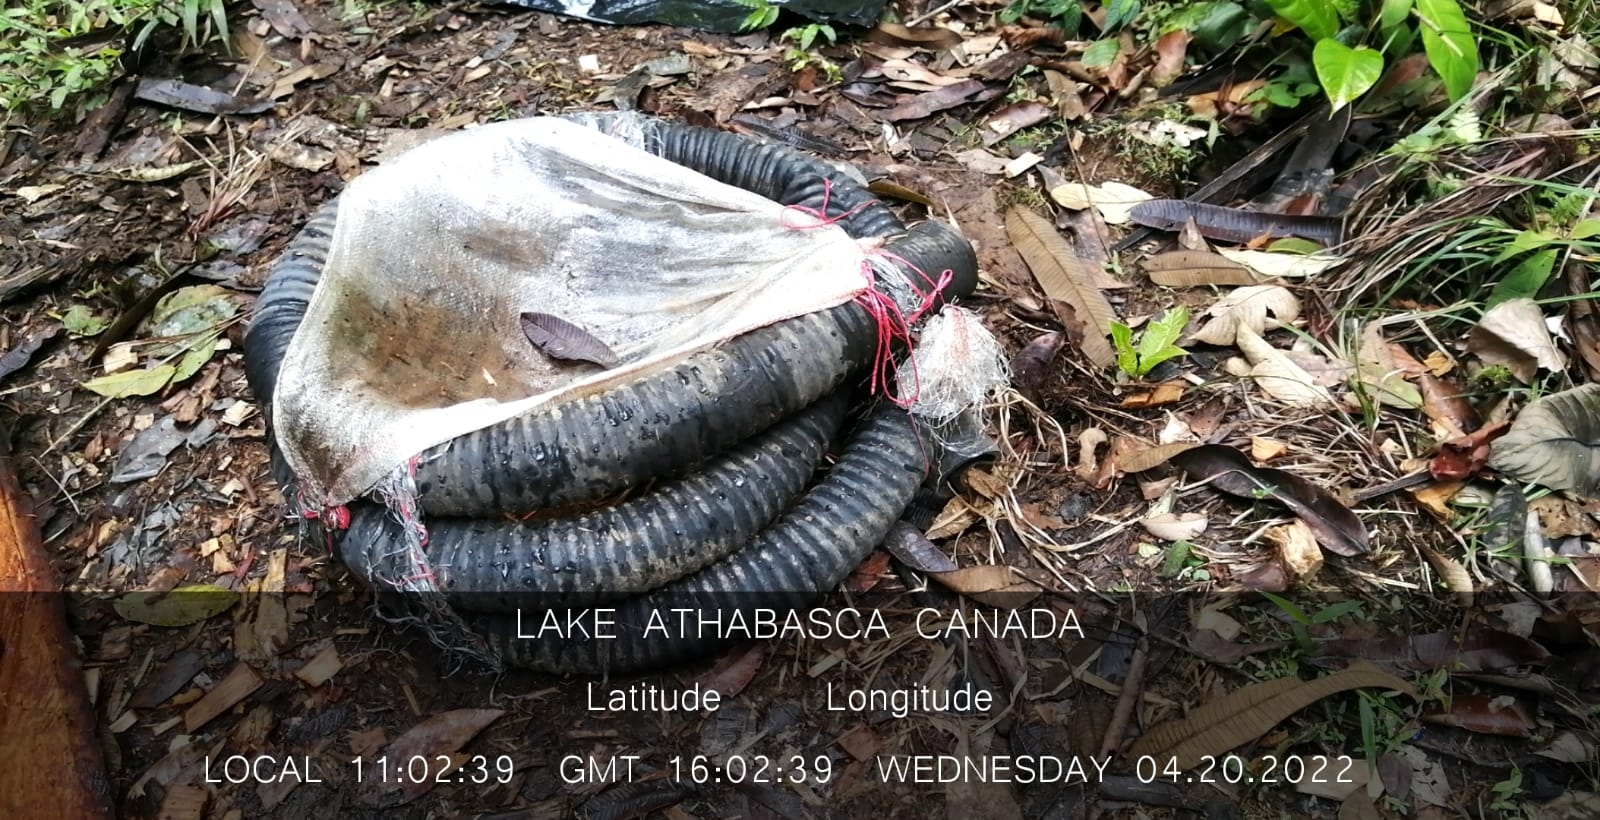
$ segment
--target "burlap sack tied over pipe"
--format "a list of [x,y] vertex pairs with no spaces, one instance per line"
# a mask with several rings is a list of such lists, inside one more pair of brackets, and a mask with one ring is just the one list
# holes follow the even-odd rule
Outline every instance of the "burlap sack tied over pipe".
[[[865,290],[863,249],[841,228],[647,153],[636,145],[563,118],[536,118],[487,125],[428,142],[353,180],[342,194],[328,259],[304,320],[285,353],[272,416],[279,444],[309,501],[323,505],[343,504],[361,495],[424,449],[535,408],[605,388],[757,327],[843,303]],[[617,354],[623,363],[613,369],[549,359],[531,344],[521,325],[522,312],[548,313],[582,328]]]

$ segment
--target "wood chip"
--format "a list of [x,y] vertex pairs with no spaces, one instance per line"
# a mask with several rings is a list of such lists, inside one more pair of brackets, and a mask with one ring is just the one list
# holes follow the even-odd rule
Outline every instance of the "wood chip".
[[241,662],[235,665],[226,678],[187,710],[184,715],[185,731],[192,733],[242,701],[262,686],[264,681],[248,664]]
[[174,786],[167,789],[157,816],[157,820],[201,820],[208,798],[208,792],[200,786]]
[[338,654],[336,647],[330,644],[293,674],[298,678],[313,687],[320,687],[342,669],[342,661]]

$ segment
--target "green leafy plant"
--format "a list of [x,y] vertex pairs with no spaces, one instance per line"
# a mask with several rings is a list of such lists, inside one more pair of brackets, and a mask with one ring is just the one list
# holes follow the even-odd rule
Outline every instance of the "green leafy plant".
[[0,12],[0,112],[27,109],[61,110],[69,100],[99,88],[115,74],[122,51],[118,44],[131,32],[133,48],[140,48],[160,27],[175,27],[182,32],[184,46],[195,46],[213,39],[228,42],[225,0],[25,0]]
[[1169,545],[1163,555],[1163,561],[1158,573],[1162,578],[1189,581],[1205,582],[1211,579],[1210,573],[1205,569],[1206,561],[1203,556],[1196,554],[1191,543],[1184,540],[1178,540]]
[[1521,795],[1523,774],[1520,768],[1514,766],[1507,778],[1494,784],[1490,788],[1493,798],[1490,804],[1490,808],[1500,813],[1501,818],[1519,818],[1524,816],[1522,805],[1518,799]]
[[1314,625],[1328,623],[1350,614],[1359,613],[1362,605],[1357,601],[1347,601],[1323,607],[1313,614],[1309,614],[1302,608],[1285,598],[1263,590],[1258,593],[1274,604],[1290,618],[1290,628],[1301,654],[1309,654],[1315,651],[1316,646],[1310,634],[1309,628]]
[[[1001,11],[999,18],[1003,23],[1015,23],[1023,17],[1028,16],[1052,21],[1067,34],[1077,33],[1083,18],[1083,9],[1077,0],[1014,0]],[[1134,2],[1134,12],[1137,13],[1138,3]]]
[[1134,378],[1141,378],[1163,362],[1188,353],[1176,345],[1188,321],[1188,311],[1181,306],[1167,309],[1158,319],[1151,322],[1135,339],[1131,327],[1120,322],[1113,322],[1111,326],[1112,340],[1117,352],[1117,363],[1121,371]]
[[786,52],[785,59],[791,71],[797,72],[809,67],[813,67],[823,72],[831,83],[840,80],[840,69],[834,62],[816,53],[812,50],[821,40],[830,45],[837,43],[837,34],[831,25],[820,23],[813,23],[787,30],[780,39],[792,42],[796,45]]
[[832,26],[824,23],[812,23],[796,28],[790,29],[784,33],[781,39],[789,40],[795,43],[797,48],[803,51],[809,51],[820,38],[830,45],[837,43],[837,35]]
[[[1385,68],[1385,53],[1393,57],[1404,56],[1419,37],[1429,62],[1442,79],[1451,100],[1459,100],[1470,91],[1479,63],[1476,41],[1458,0],[1382,0],[1375,20],[1361,20],[1362,3],[1319,0],[1265,0],[1278,17],[1299,28],[1313,43],[1312,62],[1319,83],[1337,111],[1375,86]],[[1363,36],[1363,23],[1372,25],[1381,47],[1375,48],[1359,43]]]
[[735,0],[739,5],[751,9],[740,25],[740,31],[753,31],[769,27],[776,22],[780,14],[780,9],[767,0]]

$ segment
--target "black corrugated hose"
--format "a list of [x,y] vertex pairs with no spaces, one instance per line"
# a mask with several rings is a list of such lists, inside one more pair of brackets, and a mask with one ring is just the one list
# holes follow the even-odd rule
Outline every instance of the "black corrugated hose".
[[[853,302],[757,329],[596,396],[543,407],[429,449],[416,460],[416,487],[428,534],[428,557],[442,593],[510,664],[559,673],[623,672],[682,661],[718,646],[714,637],[643,632],[649,614],[678,608],[714,613],[803,606],[839,583],[883,538],[927,475],[931,443],[908,412],[886,402],[866,411],[833,466],[806,489],[860,387],[850,381],[877,355],[878,329],[866,308]],[[909,230],[861,185],[824,163],[731,134],[621,114],[589,114],[573,119],[634,142],[653,154],[786,205],[822,209],[855,238],[887,237],[886,256],[906,261],[905,280],[921,294],[938,299],[960,298],[976,286],[976,261],[969,243],[941,222],[924,222]],[[317,211],[275,265],[259,297],[245,343],[247,377],[267,419],[282,357],[305,314],[328,253],[337,208],[331,202]],[[385,558],[405,539],[400,525],[378,502],[353,502],[349,529],[338,534],[341,559],[363,582],[382,592]],[[525,621],[541,610],[599,605],[616,609],[617,637],[592,640],[517,637],[517,609]],[[595,509],[565,518],[528,517],[529,512],[578,506]],[[294,480],[273,443],[274,470],[287,485]],[[620,504],[596,505],[626,490],[634,496]]]

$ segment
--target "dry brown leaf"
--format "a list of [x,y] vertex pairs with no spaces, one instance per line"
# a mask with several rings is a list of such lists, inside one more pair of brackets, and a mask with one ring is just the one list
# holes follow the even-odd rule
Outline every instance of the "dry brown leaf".
[[1179,380],[1172,380],[1157,384],[1153,389],[1129,395],[1122,400],[1121,406],[1127,408],[1147,408],[1174,403],[1182,399],[1188,386],[1186,382]]
[[1418,388],[1406,381],[1391,347],[1384,339],[1378,324],[1373,322],[1367,324],[1362,331],[1360,346],[1356,356],[1357,378],[1380,404],[1403,409],[1416,409],[1422,405],[1422,395]]
[[1447,708],[1432,710],[1419,718],[1424,723],[1457,727],[1474,733],[1523,738],[1530,737],[1539,726],[1531,712],[1521,701],[1511,696],[1494,696],[1477,693],[1453,693]]
[[1206,515],[1198,513],[1163,513],[1142,519],[1140,523],[1152,536],[1165,541],[1172,542],[1183,540],[1191,540],[1206,530],[1210,519]]
[[1080,84],[1060,72],[1046,69],[1043,73],[1056,108],[1056,113],[1061,120],[1069,122],[1083,118],[1087,110],[1078,89]]
[[1251,446],[1251,457],[1258,462],[1265,463],[1285,453],[1288,449],[1287,443],[1274,439],[1263,437],[1252,436],[1250,440]]
[[1183,73],[1187,48],[1192,36],[1187,31],[1175,30],[1162,35],[1155,44],[1157,60],[1148,77],[1149,84],[1156,89],[1169,85]]
[[926,537],[932,541],[960,534],[983,517],[965,500],[958,496],[949,501],[926,530]]
[[967,486],[984,498],[992,500],[1006,495],[1008,490],[1006,482],[1001,478],[990,471],[979,468],[974,468],[964,472],[963,479]]
[[1199,707],[1186,718],[1158,725],[1137,740],[1129,752],[1130,758],[1149,756],[1164,762],[1171,758],[1179,770],[1193,770],[1206,756],[1219,757],[1229,751],[1259,738],[1285,719],[1309,705],[1334,694],[1359,688],[1385,688],[1418,698],[1416,690],[1406,681],[1363,662],[1358,662],[1347,669],[1309,682],[1290,677],[1250,684],[1215,702]]
[[716,691],[725,699],[737,696],[747,687],[763,664],[766,652],[766,643],[753,642],[734,649],[717,662],[715,666],[696,681],[708,691]]
[[1422,363],[1433,376],[1442,377],[1451,372],[1456,366],[1455,360],[1442,351],[1434,350],[1425,357]]
[[429,769],[427,777],[419,781],[410,779],[410,772],[403,767],[390,779],[374,778],[360,790],[360,801],[368,806],[391,807],[412,801],[429,792],[436,784],[448,780],[445,776],[466,761],[466,756],[456,754],[462,747],[487,726],[505,714],[503,709],[458,709],[433,715],[415,726],[393,741],[384,749],[383,755],[390,760],[409,760],[415,757],[425,757],[431,762],[445,756],[451,757],[451,766],[441,766],[436,762]]
[[1048,586],[1033,578],[1026,570],[1005,565],[982,565],[936,574],[931,577],[948,588],[979,602],[999,606],[1014,607],[1046,590]]
[[1238,327],[1247,327],[1258,335],[1266,332],[1269,326],[1268,313],[1276,318],[1271,327],[1286,325],[1298,318],[1300,311],[1300,301],[1286,288],[1276,285],[1254,285],[1237,288],[1226,295],[1205,312],[1213,318],[1191,336],[1191,340],[1219,346],[1230,346],[1236,344]]
[[1341,258],[1327,254],[1315,254],[1305,255],[1250,249],[1223,248],[1218,250],[1218,254],[1229,260],[1245,266],[1260,276],[1268,278],[1302,278],[1321,273],[1342,262]]
[[1432,430],[1439,439],[1446,440],[1458,439],[1482,427],[1482,421],[1476,410],[1467,399],[1463,391],[1452,382],[1428,373],[1423,373],[1418,378],[1418,387],[1423,400],[1421,408],[1430,421]]
[[1237,497],[1256,500],[1267,498],[1275,500],[1292,510],[1311,527],[1323,547],[1340,555],[1353,556],[1369,550],[1369,536],[1360,518],[1326,489],[1292,472],[1253,464],[1239,450],[1223,445],[1201,445],[1175,456],[1173,462],[1196,479],[1208,481],[1214,489]]
[[1450,521],[1454,514],[1448,504],[1462,489],[1466,485],[1465,481],[1433,482],[1419,487],[1410,488],[1409,492],[1420,505],[1440,521]]
[[1266,393],[1286,404],[1298,406],[1332,405],[1333,397],[1326,389],[1316,384],[1313,377],[1280,351],[1270,345],[1248,326],[1240,325],[1237,329],[1237,345],[1251,365],[1249,375]]
[[1277,549],[1277,557],[1290,578],[1303,584],[1315,578],[1323,565],[1323,554],[1314,534],[1305,522],[1297,519],[1285,525],[1269,529],[1265,534]]
[[1455,593],[1458,604],[1465,608],[1470,608],[1475,598],[1472,576],[1461,563],[1452,557],[1441,554],[1419,540],[1416,545],[1419,550],[1439,574],[1449,590]]
[[1596,523],[1585,505],[1562,496],[1550,495],[1529,502],[1529,508],[1538,516],[1542,533],[1548,538],[1561,538],[1573,536],[1580,536],[1592,538],[1596,535]]
[[1543,313],[1533,299],[1510,299],[1489,309],[1470,332],[1467,349],[1486,363],[1506,366],[1518,380],[1526,384],[1531,382],[1539,369],[1556,372],[1565,368],[1566,360],[1559,350],[1546,325]]
[[1105,294],[1092,284],[1095,272],[1072,249],[1049,222],[1026,208],[1014,207],[1006,214],[1006,232],[1048,298],[1070,307],[1074,318],[1083,325],[1083,352],[1098,367],[1109,367],[1116,362],[1116,353],[1108,339],[1111,323],[1117,318]]
[[1239,286],[1260,284],[1262,279],[1248,268],[1213,252],[1193,250],[1179,250],[1155,255],[1143,261],[1142,266],[1153,283],[1167,287]]
[[1201,445],[1194,442],[1176,442],[1169,444],[1164,444],[1125,454],[1119,458],[1119,465],[1124,472],[1132,473],[1143,472],[1166,463],[1174,456]]
[[1131,219],[1129,212],[1133,206],[1153,198],[1150,194],[1132,186],[1117,182],[1109,182],[1096,186],[1070,182],[1050,188],[1049,194],[1057,203],[1072,210],[1082,210],[1093,206],[1108,224],[1126,225]]
[[1185,100],[1185,105],[1195,114],[1208,119],[1220,119],[1219,114],[1231,114],[1238,113],[1256,93],[1266,85],[1266,79],[1252,79],[1243,82],[1226,84],[1221,89],[1189,96]]
[[1301,794],[1311,795],[1345,803],[1351,798],[1361,798],[1371,800],[1367,795],[1367,789],[1372,770],[1365,757],[1352,760],[1348,769],[1341,763],[1339,777],[1328,778],[1306,777],[1295,784],[1295,791]]

